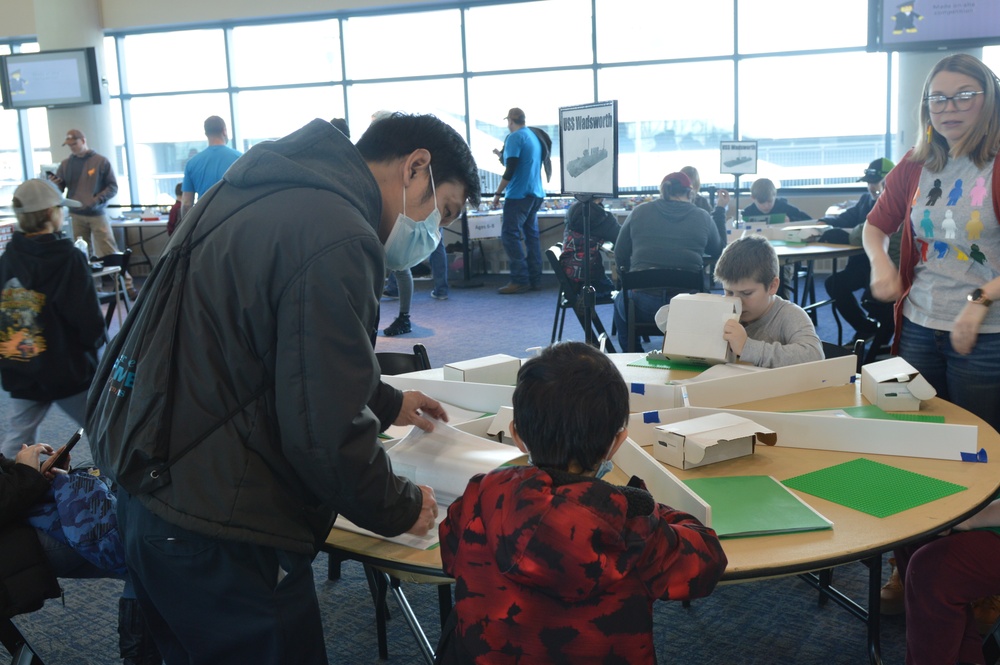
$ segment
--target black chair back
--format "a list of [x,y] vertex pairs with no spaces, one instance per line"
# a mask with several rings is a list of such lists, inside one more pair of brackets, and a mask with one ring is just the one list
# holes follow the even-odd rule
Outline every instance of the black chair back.
[[419,343],[414,345],[412,354],[397,352],[376,352],[381,374],[389,376],[424,370],[431,369],[431,364],[425,347]]
[[[564,327],[566,312],[570,310],[574,311],[581,325],[585,326],[581,298],[581,285],[570,278],[566,273],[561,263],[562,247],[561,243],[555,243],[544,252],[556,277],[559,288],[557,296],[557,302],[550,343],[561,341]],[[595,310],[591,315],[591,324],[594,330],[594,337],[599,340],[602,335],[607,339],[607,333]],[[595,304],[610,304],[614,302],[612,297],[608,295],[599,296],[595,297]],[[605,347],[606,352],[615,352],[614,346],[607,340]]]
[[628,352],[635,352],[635,346],[638,336],[659,336],[664,334],[654,323],[639,323],[635,321],[635,309],[631,291],[635,289],[659,289],[668,292],[669,297],[683,293],[696,293],[705,291],[705,275],[700,269],[696,271],[670,268],[657,268],[645,270],[620,272],[620,277],[625,309],[627,316]]

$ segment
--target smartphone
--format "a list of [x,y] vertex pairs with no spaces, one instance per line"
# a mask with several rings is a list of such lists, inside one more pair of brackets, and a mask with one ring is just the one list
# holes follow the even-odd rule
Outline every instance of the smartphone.
[[61,463],[62,459],[68,456],[70,452],[83,436],[84,428],[80,428],[75,431],[66,444],[54,452],[42,465],[40,471],[44,474]]
[[55,178],[55,173],[51,171],[47,170],[46,169],[45,173],[48,177],[53,178]]

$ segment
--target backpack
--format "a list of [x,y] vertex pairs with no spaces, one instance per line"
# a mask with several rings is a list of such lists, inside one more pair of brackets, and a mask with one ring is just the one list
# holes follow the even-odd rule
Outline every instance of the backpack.
[[132,495],[148,494],[170,483],[170,467],[267,390],[268,386],[264,385],[233,411],[221,418],[193,440],[182,445],[172,441],[175,381],[178,370],[175,349],[184,290],[192,250],[236,212],[289,185],[282,185],[241,201],[231,212],[198,237],[194,237],[205,210],[220,190],[230,188],[223,181],[214,186],[179,225],[164,254],[156,264],[121,329],[107,346],[87,399],[87,431],[95,461],[106,474]]

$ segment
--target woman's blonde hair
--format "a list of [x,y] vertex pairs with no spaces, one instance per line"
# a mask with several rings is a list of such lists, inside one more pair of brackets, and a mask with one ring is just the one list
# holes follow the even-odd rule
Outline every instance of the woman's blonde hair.
[[[992,161],[1000,150],[1000,82],[990,68],[973,56],[961,53],[945,57],[934,66],[926,78],[921,97],[919,115],[922,131],[912,156],[913,160],[923,164],[932,172],[940,172],[946,165],[949,157],[967,156],[978,168],[982,168]],[[946,138],[933,130],[927,99],[933,78],[942,71],[966,75],[976,80],[983,90],[983,105],[977,124],[959,141],[950,150]]]

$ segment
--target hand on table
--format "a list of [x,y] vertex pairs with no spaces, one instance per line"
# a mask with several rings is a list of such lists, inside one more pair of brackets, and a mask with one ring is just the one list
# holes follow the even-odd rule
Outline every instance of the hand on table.
[[414,425],[428,432],[433,431],[434,425],[428,418],[424,417],[425,414],[441,421],[448,422],[448,415],[440,403],[419,391],[404,391],[402,405],[396,419],[392,424],[400,426]]
[[415,523],[406,533],[418,536],[424,536],[435,526],[438,508],[434,491],[430,486],[418,485],[422,495],[422,504],[420,513]]

